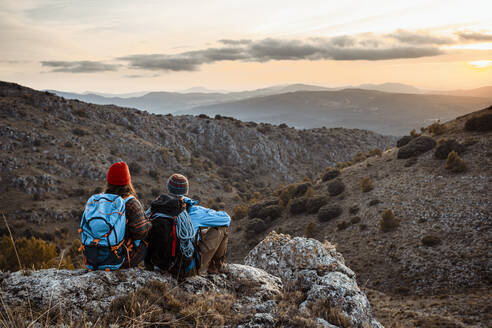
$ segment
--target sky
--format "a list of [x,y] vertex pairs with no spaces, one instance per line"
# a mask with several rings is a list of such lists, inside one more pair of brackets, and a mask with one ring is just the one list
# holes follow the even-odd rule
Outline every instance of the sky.
[[421,0],[407,1],[383,0],[361,1],[304,0],[300,1],[278,0],[230,0],[134,1],[128,0],[82,1],[60,0],[0,0],[0,80],[14,82],[37,89],[52,89],[77,92],[93,91],[111,93],[166,90],[177,91],[199,86],[215,90],[243,90],[282,84],[304,83],[335,87],[368,83],[399,82],[430,90],[471,89],[492,84],[492,1],[486,0]]

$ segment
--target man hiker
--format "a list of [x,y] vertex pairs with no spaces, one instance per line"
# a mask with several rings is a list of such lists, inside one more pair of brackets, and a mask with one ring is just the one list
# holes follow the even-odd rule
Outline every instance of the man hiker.
[[167,190],[170,195],[176,197],[182,197],[186,205],[186,209],[193,225],[195,236],[198,232],[198,245],[200,260],[200,269],[198,273],[202,275],[207,273],[214,274],[221,272],[225,272],[224,262],[227,249],[228,235],[228,229],[231,219],[229,215],[223,211],[217,211],[207,208],[198,205],[198,201],[186,197],[189,190],[189,183],[187,178],[180,174],[172,174],[167,181]]

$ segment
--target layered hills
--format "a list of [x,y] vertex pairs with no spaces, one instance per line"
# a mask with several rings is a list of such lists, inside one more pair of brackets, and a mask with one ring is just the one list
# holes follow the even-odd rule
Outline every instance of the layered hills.
[[212,92],[206,89],[194,88],[181,93],[177,92],[150,92],[136,97],[120,96],[105,96],[98,94],[78,94],[56,91],[55,93],[68,99],[76,99],[97,104],[110,104],[147,110],[154,113],[169,114],[206,114],[210,116],[221,115],[230,116],[244,121],[265,122],[273,124],[286,124],[299,128],[339,127],[368,129],[383,134],[402,135],[412,129],[427,125],[436,120],[446,121],[488,105],[492,98],[491,86],[470,90],[438,91],[426,91],[408,85],[397,83],[385,83],[383,84],[364,84],[356,87],[330,88],[313,85],[302,84],[282,85],[248,91],[234,92]]

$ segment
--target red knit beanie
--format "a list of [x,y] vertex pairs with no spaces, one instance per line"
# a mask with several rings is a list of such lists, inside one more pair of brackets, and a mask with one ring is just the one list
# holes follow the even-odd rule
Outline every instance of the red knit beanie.
[[122,186],[130,184],[131,180],[129,169],[126,163],[122,161],[123,162],[118,162],[113,164],[109,169],[107,175],[107,180],[108,184]]

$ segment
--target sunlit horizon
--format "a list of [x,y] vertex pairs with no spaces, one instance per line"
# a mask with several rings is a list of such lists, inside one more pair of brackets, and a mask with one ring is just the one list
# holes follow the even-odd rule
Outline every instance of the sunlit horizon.
[[96,2],[41,0],[14,1],[0,0],[0,80],[14,82],[37,89],[50,89],[77,92],[127,93],[141,91],[180,91],[195,87],[230,91],[249,90],[271,86],[300,83],[331,87],[354,86],[362,84],[403,83],[425,90],[471,89],[492,85],[492,75],[486,62],[492,60],[492,25],[490,18],[492,3],[476,0],[466,2],[437,0],[431,2],[420,0],[414,2],[379,0],[369,3],[362,1],[347,1],[342,4],[334,1],[306,0],[302,2],[273,0],[266,3],[257,0],[241,3],[213,0],[206,2],[167,3],[151,0],[135,3],[129,0]]

